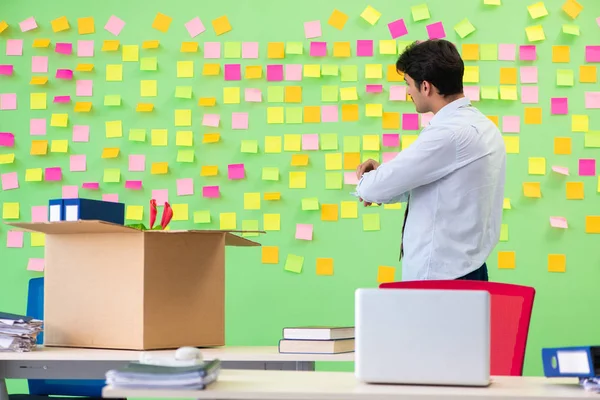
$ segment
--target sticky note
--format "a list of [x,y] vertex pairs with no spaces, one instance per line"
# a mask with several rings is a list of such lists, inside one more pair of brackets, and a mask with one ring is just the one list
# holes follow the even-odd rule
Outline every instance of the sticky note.
[[177,64],[177,77],[180,78],[193,78],[194,76],[194,62],[192,61],[178,61]]
[[573,70],[567,69],[558,69],[556,72],[556,85],[559,86],[573,86],[574,84],[574,74]]
[[360,57],[372,57],[373,55],[373,40],[357,40],[357,46],[356,55]]
[[558,154],[565,155],[571,154],[571,138],[569,137],[555,137],[554,140],[554,154]]
[[122,20],[114,15],[112,15],[109,19],[104,27],[105,30],[116,36],[118,36],[124,27],[126,23]]
[[498,56],[498,45],[496,44],[482,44],[480,47],[480,59],[483,61],[493,61],[497,60]]
[[585,229],[586,233],[600,233],[600,216],[586,216],[586,227]]
[[325,188],[329,190],[337,190],[342,189],[343,185],[343,177],[342,173],[336,172],[327,172],[325,175]]
[[106,137],[109,138],[115,138],[122,137],[122,122],[120,121],[106,121],[105,124]]
[[159,12],[158,12],[153,22],[152,27],[153,28],[162,32],[167,32],[172,21],[172,18],[166,15]]
[[543,157],[529,157],[529,162],[528,173],[531,175],[545,175],[546,171],[546,159]]
[[67,30],[69,30],[70,26],[68,21],[66,17],[64,16],[58,18],[51,21],[51,25],[54,32],[59,32]]
[[428,35],[429,39],[441,39],[446,37],[446,34],[443,25],[442,21],[427,25],[426,24],[426,28]]
[[569,35],[578,36],[580,35],[580,30],[578,25],[570,24],[563,24],[562,27],[562,32]]
[[498,258],[498,268],[501,269],[515,269],[516,265],[516,259],[515,252],[513,251],[499,251],[497,256]]
[[197,52],[199,47],[199,43],[197,42],[182,42],[180,50],[180,52],[185,53],[193,53]]
[[372,25],[375,25],[378,20],[380,19],[381,15],[381,13],[371,6],[369,4],[363,11],[360,15],[362,19],[363,19]]
[[242,179],[245,177],[245,173],[244,164],[229,164],[228,167],[228,178],[231,180],[237,180]]
[[292,254],[288,254],[285,264],[284,269],[287,271],[295,273],[301,273],[303,268],[304,258],[304,257]]
[[581,12],[583,10],[583,6],[580,4],[575,0],[565,0],[567,1],[563,4],[562,9],[567,15],[573,19],[577,18],[577,17]]
[[5,202],[3,203],[3,207],[2,218],[5,219],[19,219],[20,217],[20,203],[16,202]]
[[573,133],[574,132],[587,132],[589,129],[589,119],[588,115],[572,115],[572,122],[571,124]]
[[189,34],[192,39],[205,31],[205,28],[202,22],[199,17],[196,17],[184,24],[185,27]]
[[289,174],[289,188],[296,189],[305,189],[306,187],[306,172],[302,171],[290,171]]
[[551,98],[551,114],[556,115],[564,115],[568,114],[568,99],[569,98],[566,97],[562,98]]
[[226,15],[224,15],[218,18],[217,18],[212,21],[212,25],[216,35],[219,36],[232,30],[232,27]]
[[[37,28],[38,26],[36,21],[34,17],[30,17],[20,22],[19,25],[21,32],[26,32]],[[3,20],[1,24],[0,22],[0,26],[5,27],[2,29],[0,29],[0,33],[1,32],[8,27],[8,24],[4,21]]]
[[586,147],[595,148],[600,147],[600,131],[589,131],[585,133],[584,138],[584,147]]
[[392,39],[395,39],[402,36],[406,35],[408,32],[404,19],[399,19],[392,22],[388,23],[388,29]]
[[47,140],[32,140],[31,145],[30,151],[30,155],[45,155],[47,154],[48,142]]
[[259,46],[258,42],[244,42],[242,43],[241,52],[241,57],[244,59],[257,59],[259,56]]
[[524,182],[523,185],[523,193],[525,197],[534,198],[540,198],[541,196],[541,190],[540,183],[538,182]]
[[541,124],[542,122],[542,108],[536,107],[526,107],[525,109],[524,122],[526,124]]
[[309,39],[314,38],[320,37],[322,35],[321,24],[319,20],[314,20],[316,21],[309,21],[304,23],[304,30],[305,38]]
[[348,15],[340,11],[341,10],[334,9],[328,20],[328,24],[335,28],[339,30],[343,29],[348,19]]
[[579,176],[595,176],[596,174],[596,160],[594,159],[580,159],[579,162]]
[[313,238],[313,225],[311,224],[296,224],[296,229],[295,238],[300,240],[304,240],[311,241]]
[[280,229],[280,214],[269,214],[265,213],[263,216],[263,227],[265,231],[279,231]]
[[334,274],[334,262],[333,258],[317,258],[316,261],[316,274],[319,275],[326,276],[330,276]]
[[22,56],[23,50],[23,40],[19,39],[7,39],[6,42],[6,53],[4,53],[8,56]]
[[192,124],[192,119],[191,110],[189,109],[182,109],[178,110],[175,110],[175,126],[178,127],[184,127],[191,126]]
[[538,2],[528,6],[527,8],[531,18],[536,19],[540,18],[549,14],[543,2]]
[[416,5],[411,7],[411,11],[414,23],[415,22],[425,20],[430,18],[430,14],[428,6],[425,2],[424,4]]
[[363,214],[363,230],[366,231],[376,231],[380,230],[380,215],[378,214]]
[[462,19],[459,23],[454,26],[454,29],[461,38],[464,38],[475,31],[476,29],[468,19],[469,18]]
[[101,49],[101,51],[106,52],[117,51],[120,45],[120,44],[119,40],[105,40]]
[[396,268],[388,266],[379,266],[378,268],[377,281],[378,283],[382,283],[393,282],[395,279],[395,272]]
[[542,25],[534,25],[536,26],[532,26],[526,27],[526,34],[530,42],[535,42],[545,40],[545,34]]
[[559,46],[556,45],[552,46],[552,62],[555,63],[568,63],[570,60],[570,47],[568,46],[563,45]]
[[262,246],[261,255],[261,262],[264,264],[278,264],[278,254],[279,254],[277,246]]
[[122,65],[120,64],[113,64],[111,65],[107,65],[106,68],[106,81],[122,81],[122,76],[123,72]]
[[262,180],[273,181],[278,181],[279,179],[279,168],[275,167],[263,167],[262,170]]

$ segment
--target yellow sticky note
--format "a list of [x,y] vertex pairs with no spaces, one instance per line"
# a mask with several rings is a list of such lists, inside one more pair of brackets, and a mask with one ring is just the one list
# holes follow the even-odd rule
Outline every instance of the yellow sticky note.
[[153,162],[151,166],[151,174],[167,174],[168,172],[168,162]]
[[339,58],[343,58],[350,57],[351,55],[351,46],[349,42],[334,42],[333,51],[333,56]]
[[216,176],[218,173],[218,166],[202,166],[201,171],[201,176]]
[[362,18],[370,24],[373,25],[380,19],[381,15],[381,13],[369,5],[363,11],[360,15],[361,17]]
[[589,128],[589,119],[588,115],[572,115],[572,131],[575,132],[588,132]]
[[28,181],[35,181],[37,182],[42,181],[43,177],[43,169],[41,168],[33,168],[29,169],[26,169],[25,180]]
[[182,126],[186,127],[192,125],[192,114],[190,109],[182,109],[180,110],[175,110],[175,126],[177,127]]
[[351,101],[358,100],[358,95],[356,87],[350,87],[346,88],[340,88],[340,97],[342,101]]
[[516,85],[517,83],[517,68],[511,67],[504,67],[500,68],[500,84],[503,85]]
[[532,26],[526,27],[526,33],[529,41],[532,42],[540,41],[545,40],[545,34],[542,25],[534,25],[536,26]]
[[155,49],[159,47],[159,40],[149,40],[143,42],[142,47],[144,49]]
[[380,64],[366,64],[365,67],[365,78],[370,79],[382,79],[383,74],[382,69],[382,65]]
[[238,87],[227,87],[223,89],[223,95],[224,101],[223,99],[224,104],[239,104],[240,102],[240,88]]
[[341,170],[342,168],[342,153],[328,153],[326,154],[325,155],[325,169],[328,170]]
[[279,260],[278,254],[279,256],[278,247],[276,246],[262,246],[261,257],[261,262],[264,264],[278,264]]
[[51,150],[49,150],[53,153],[67,153],[68,151],[68,140],[52,140],[51,145]]
[[306,64],[305,66],[304,64],[303,76],[305,77],[320,78],[321,76],[321,66],[318,64]]
[[45,235],[44,233],[36,232],[31,232],[30,238],[32,247],[41,247],[45,246]]
[[182,44],[180,50],[183,53],[190,53],[197,52],[199,47],[199,46],[198,42],[182,42]]
[[55,114],[53,113],[51,117],[51,122],[50,126],[55,127],[67,127],[68,123],[68,114]]
[[382,104],[378,103],[374,103],[376,104],[366,104],[365,116],[369,117],[382,117],[383,113],[383,111]]
[[31,145],[30,151],[30,155],[45,155],[47,154],[48,146],[48,141],[46,140],[32,140]]
[[283,59],[284,57],[284,53],[285,49],[284,42],[270,42],[268,43],[267,52],[267,57],[270,59]]
[[302,87],[300,86],[286,86],[285,89],[285,100],[283,100],[287,103],[301,103],[302,101]]
[[378,135],[364,135],[363,138],[363,150],[368,151],[379,151],[380,149],[380,140]]
[[48,77],[39,76],[35,76],[31,78],[30,84],[33,85],[45,85],[48,81]]
[[525,109],[524,122],[526,124],[541,124],[542,122],[542,108],[540,107],[526,107]]
[[168,144],[168,130],[164,129],[152,129],[151,132],[151,145],[154,146],[167,146]]
[[523,185],[523,192],[525,197],[534,198],[541,198],[541,186],[539,182],[524,182]]
[[317,258],[316,261],[316,275],[330,276],[334,274],[334,262],[333,258]]
[[309,161],[309,156],[305,154],[296,154],[292,156],[291,164],[289,165],[294,166],[307,166]]
[[299,134],[285,134],[284,137],[284,151],[299,151],[301,150],[302,140],[302,136]]
[[596,233],[594,234],[600,233],[600,216],[586,216],[586,227],[585,229],[586,233]]
[[305,106],[304,109],[304,118],[303,122],[306,123],[317,123],[321,122],[320,110],[321,112],[320,106]]
[[531,18],[536,19],[548,15],[548,12],[543,2],[538,2],[528,6],[527,8]]
[[516,265],[516,259],[515,252],[513,251],[499,251],[498,254],[498,268],[501,269],[515,269]]
[[153,111],[154,105],[151,103],[138,103],[136,107],[136,112],[151,112]]
[[229,212],[225,213],[220,213],[219,217],[220,221],[220,230],[235,230],[237,226],[236,221],[236,213],[234,212]]
[[167,32],[172,21],[172,18],[166,15],[159,12],[158,12],[156,16],[152,25],[152,29],[153,28],[160,31],[165,33]]
[[14,163],[15,159],[15,154],[13,153],[9,153],[7,154],[0,154],[0,165],[6,164],[10,164]]
[[569,200],[583,200],[584,198],[584,182],[567,182],[566,185],[566,199]]
[[3,205],[3,219],[19,219],[20,217],[20,203],[16,202],[4,202]]
[[282,147],[282,140],[280,136],[266,136],[265,139],[265,153],[281,153]]
[[264,214],[263,217],[263,226],[265,231],[279,231],[280,229],[280,214]]
[[89,72],[93,71],[94,67],[94,64],[78,64],[76,68],[76,71],[85,72]]
[[116,148],[104,148],[102,154],[101,158],[114,158],[118,157],[120,150],[118,147]]
[[395,278],[395,272],[396,268],[395,267],[385,266],[379,266],[378,268],[377,281],[379,283],[383,283],[394,282]]
[[548,257],[548,271],[551,272],[565,272],[566,270],[566,255],[562,254],[549,254]]
[[51,25],[54,32],[59,32],[69,30],[70,28],[69,22],[65,16],[63,16],[51,21]]
[[90,102],[76,102],[74,109],[75,112],[90,112],[92,108],[92,103]]
[[86,17],[82,18],[78,18],[78,33],[81,35],[87,34],[91,34],[95,33],[94,18],[92,17]]
[[306,187],[306,172],[302,171],[291,171],[289,174],[289,188],[300,189],[305,189]]
[[394,55],[397,54],[397,44],[395,40],[380,40],[379,43],[379,50],[380,54],[390,55]]
[[570,47],[565,45],[556,45],[552,46],[552,62],[555,63],[568,63],[570,60]]
[[254,192],[252,193],[244,193],[244,209],[247,210],[260,210],[261,204],[261,198],[260,193],[256,193]]
[[101,49],[101,51],[106,52],[118,51],[120,45],[120,41],[118,40],[105,40]]
[[571,152],[572,142],[570,137],[555,137],[554,140],[554,154],[568,155],[572,153]]
[[503,136],[504,141],[507,154],[518,154],[520,151],[520,141],[518,136]]
[[245,71],[245,79],[260,79],[262,76],[262,66],[246,66]]
[[284,122],[284,108],[282,107],[267,107],[267,123],[272,124],[283,124]]
[[402,150],[404,150],[417,140],[418,136],[419,135],[402,135],[401,142]]
[[0,21],[0,33],[4,32],[9,26],[7,22],[5,21]]
[[140,205],[127,205],[125,218],[129,220],[140,221],[143,219],[143,215],[144,207]]
[[500,88],[500,99],[503,100],[507,100],[516,101],[518,98],[517,86],[515,85],[501,85]]
[[121,173],[120,169],[116,168],[104,168],[103,182],[110,183],[120,183]]
[[135,62],[139,61],[139,46],[137,45],[124,45],[122,49],[122,61],[127,62]]
[[227,16],[224,15],[212,21],[212,25],[216,35],[218,36],[228,32],[232,30],[232,28]]
[[579,68],[579,81],[582,83],[596,83],[597,81],[597,70],[596,66],[590,65],[581,65]]
[[106,137],[109,138],[115,138],[122,137],[122,121],[118,120],[120,121],[106,121],[105,123]]
[[220,74],[220,64],[204,64],[203,66],[203,70],[202,74],[205,76],[216,76]]
[[177,131],[176,136],[176,145],[179,146],[184,146],[189,147],[193,146],[193,131]]
[[528,173],[531,175],[545,175],[546,173],[546,159],[543,157],[529,157],[528,163],[529,163],[528,169]]
[[504,198],[503,201],[503,209],[511,209],[511,203],[509,198]]
[[342,201],[341,204],[341,218],[346,219],[354,219],[358,218],[358,202],[354,201]]
[[155,80],[142,80],[140,83],[140,87],[141,97],[156,97],[157,95],[157,81]]
[[274,201],[282,199],[281,198],[281,193],[279,192],[266,192],[264,195],[264,200],[270,201]]
[[110,65],[106,65],[106,81],[110,82],[113,81],[122,81],[123,72],[122,65],[120,64],[114,64]]
[[211,107],[215,106],[216,102],[216,98],[212,97],[203,97],[199,99],[198,105],[200,106],[207,107]]
[[468,61],[475,61],[479,60],[479,45],[477,44],[462,44],[462,56],[463,60]]
[[33,110],[46,110],[47,108],[47,94],[45,93],[31,93],[30,96],[30,109]]
[[194,62],[192,61],[178,61],[177,64],[177,77],[180,78],[193,78],[194,76]]
[[35,48],[48,48],[52,40],[44,38],[39,38],[41,39],[34,39],[34,41],[32,47]]
[[183,203],[185,204],[174,204],[172,205],[173,213],[173,221],[188,221],[189,219],[189,209],[188,204]]
[[464,71],[463,78],[463,82],[468,83],[478,83],[479,81],[479,66],[465,66]]

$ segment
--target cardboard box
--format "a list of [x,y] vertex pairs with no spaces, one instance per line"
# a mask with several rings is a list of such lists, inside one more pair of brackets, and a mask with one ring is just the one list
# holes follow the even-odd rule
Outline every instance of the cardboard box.
[[45,346],[59,346],[143,350],[176,348],[182,346],[207,347],[225,345],[225,246],[260,246],[260,244],[234,234],[239,231],[194,230],[188,231],[143,231],[103,221],[89,220],[39,223],[12,223],[8,225],[46,234],[45,259],[44,340]]

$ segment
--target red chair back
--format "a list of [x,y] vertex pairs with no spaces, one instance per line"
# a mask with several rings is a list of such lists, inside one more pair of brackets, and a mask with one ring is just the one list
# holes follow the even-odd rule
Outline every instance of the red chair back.
[[454,290],[485,290],[490,293],[491,305],[491,344],[490,355],[491,359],[490,374],[497,376],[521,376],[522,374],[529,327],[535,292],[534,288],[530,287],[510,284],[480,281],[452,280],[426,280],[422,281],[415,281],[383,283],[379,287],[383,289],[431,289]]

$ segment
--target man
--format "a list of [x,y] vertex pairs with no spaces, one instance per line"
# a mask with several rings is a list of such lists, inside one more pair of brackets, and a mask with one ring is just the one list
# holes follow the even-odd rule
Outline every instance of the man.
[[396,64],[397,70],[404,73],[407,88],[418,113],[432,112],[434,116],[415,141],[392,160],[382,165],[373,160],[366,161],[357,168],[357,194],[363,204],[407,202],[401,242],[402,280],[466,279],[488,281],[486,260],[499,239],[504,193],[506,153],[502,137],[496,126],[470,103],[463,93],[464,64],[455,46],[446,40],[430,40],[414,43],[401,54]]

